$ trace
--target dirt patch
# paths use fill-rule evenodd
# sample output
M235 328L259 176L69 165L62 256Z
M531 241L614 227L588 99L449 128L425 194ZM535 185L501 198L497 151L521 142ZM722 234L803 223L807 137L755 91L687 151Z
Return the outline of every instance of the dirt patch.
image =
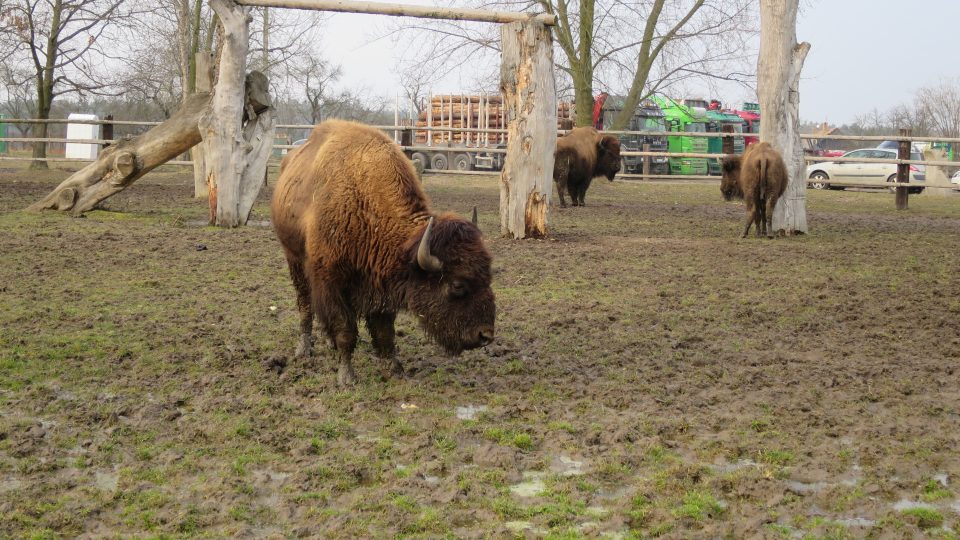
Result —
M960 353L960 210L951 198L912 196L908 212L895 212L892 195L879 193L809 192L810 235L779 240L737 239L743 207L722 202L716 185L595 183L584 208L550 209L547 239L517 242L500 238L496 178L426 177L434 207L467 214L475 204L494 260L499 332L494 345L450 359L427 340L409 315L398 319L398 349L409 378L388 380L363 331L356 361L360 386L340 391L325 346L309 361L294 359L298 314L280 248L267 224L267 190L253 212L261 226L230 231L204 227L206 204L192 198L192 177L182 174L149 175L84 218L20 212L63 178L0 172L0 536L342 536L418 535L428 537L658 535L672 537L913 536L927 530L956 534L960 477L960 378L955 370Z

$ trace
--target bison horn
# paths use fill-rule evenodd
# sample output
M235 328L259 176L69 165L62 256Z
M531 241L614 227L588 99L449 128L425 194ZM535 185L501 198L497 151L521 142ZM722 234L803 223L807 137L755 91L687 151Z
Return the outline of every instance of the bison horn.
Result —
M428 272L439 272L442 268L442 262L430 253L429 241L434 219L432 216L428 222L420 242L417 253L417 263L422 269Z
M477 206L473 206L472 213L472 223L476 226L478 226L478 215Z

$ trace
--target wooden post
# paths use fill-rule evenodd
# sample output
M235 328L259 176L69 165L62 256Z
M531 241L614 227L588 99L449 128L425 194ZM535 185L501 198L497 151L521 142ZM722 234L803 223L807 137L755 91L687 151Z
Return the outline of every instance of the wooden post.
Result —
M101 146L101 150L105 149L109 145L113 144L114 134L114 124L111 122L115 119L112 114L109 114L104 117L105 124L103 124L103 130L100 138L111 142L103 143Z
M790 178L785 193L779 199L772 218L772 227L774 231L790 234L807 232L805 160L799 134L799 76L811 44L796 42L796 20L799 0L760 0L761 40L758 64L758 91L760 106L764 119L760 128L760 140L767 142L780 152L787 166Z
M735 154L735 141L733 137L722 137L722 152L725 154ZM735 133L734 126L727 124L729 125L723 125L721 129L722 133Z
M249 36L249 8L239 6L232 0L210 0L210 4L222 23L224 31L217 82L210 108L200 119L200 129L204 145L211 223L225 227L236 227L246 223L254 201L266 180L266 164L272 146L274 135L272 112L266 77L258 71L245 75Z
M208 196L204 150L204 144L193 146L190 151L193 164L194 188L194 198L207 198ZM196 75L195 86L196 92L201 93L209 93L212 88L211 59L211 54L208 52L198 52L195 56Z
M547 217L552 187L553 156L556 145L557 111L554 75L552 38L549 28L540 22L532 21L524 23L514 22L501 27L502 47L501 84L504 108L504 119L508 132L508 143L504 166L500 178L500 200L501 234L518 239L529 237L544 237L547 233Z
M896 194L895 198L897 210L906 210L908 207L908 186L898 186L896 189ZM908 140L898 140L898 159L910 159L912 143ZM902 183L908 183L909 179L910 165L906 164L897 164L897 182ZM910 129L901 128L899 131L900 137L908 137L912 134Z
M648 156L644 156L642 162L642 173L644 177L644 180L650 180L651 168L651 158ZM642 146L642 152L650 152L650 144L645 142Z

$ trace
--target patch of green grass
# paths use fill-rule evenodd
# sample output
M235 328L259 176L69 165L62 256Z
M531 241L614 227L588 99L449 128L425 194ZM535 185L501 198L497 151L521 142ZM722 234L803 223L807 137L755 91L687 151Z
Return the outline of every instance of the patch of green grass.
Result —
M922 492L920 496L921 500L928 502L933 502L949 498L952 496L952 492L934 479L930 479L924 484Z
M787 450L771 449L766 449L758 452L758 460L759 462L773 465L784 466L790 465L794 460L795 456L793 452Z
M647 526L651 517L652 503L646 495L640 494L633 497L629 508L627 512L628 523L632 529L639 529Z
M564 431L570 434L577 434L577 429L573 425L568 422L564 421L552 421L548 423L548 429L552 431Z
M455 438L444 435L439 435L434 438L434 446L443 454L448 454L456 450L458 444Z
M696 491L684 495L680 505L672 511L673 517L684 518L682 517L690 518L696 521L700 521L706 518L713 518L719 516L724 512L724 508L714 496L708 493L700 491Z
M901 511L901 514L907 519L913 522L919 527L923 529L929 529L941 526L944 521L944 517L938 510L931 508L912 508Z
M535 445L533 437L529 433L496 427L492 427L484 430L484 437L505 446L513 446L522 450L529 451L533 449Z

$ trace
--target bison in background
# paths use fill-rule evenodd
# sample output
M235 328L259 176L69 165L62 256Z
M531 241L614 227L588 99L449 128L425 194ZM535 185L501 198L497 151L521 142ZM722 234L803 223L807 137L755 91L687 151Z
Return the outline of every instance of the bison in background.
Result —
M773 212L778 200L785 190L789 178L786 166L780 154L767 142L750 145L742 156L733 156L724 159L722 169L721 192L725 200L729 201L735 198L744 199L747 213L746 223L741 239L746 237L753 222L757 236L765 235L769 238L773 238L772 221Z
M393 374L402 375L403 369L395 354L395 319L398 311L407 310L416 315L425 331L450 353L483 346L494 338L495 301L491 286L491 259L476 225L451 214L433 214L412 165L396 144L379 130L351 122L329 120L315 127L306 143L285 156L271 206L273 226L284 251L297 296L301 337L295 355L307 358L311 353L314 315L334 348L338 363L337 382L343 386L357 380L350 360L357 342L358 318L365 318L376 354L388 361Z
M561 207L566 207L565 196L568 190L573 206L583 206L585 193L594 177L604 176L611 181L620 169L621 160L619 139L614 136L602 135L593 127L579 127L557 140L553 177L556 184Z

